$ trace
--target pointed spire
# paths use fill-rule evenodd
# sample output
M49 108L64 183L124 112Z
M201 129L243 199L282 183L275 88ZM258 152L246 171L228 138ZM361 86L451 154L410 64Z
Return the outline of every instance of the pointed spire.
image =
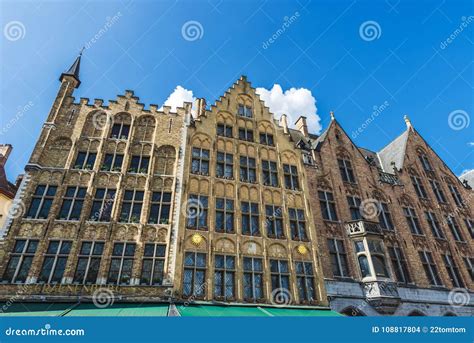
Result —
M330 111L330 116L331 120L335 120L335 116L334 111Z
M79 77L80 65L82 55L84 48L83 46L78 56L74 62L71 66L66 72L62 73L59 80L62 81L64 76L72 76L77 82L77 86L76 84L75 88L78 88L81 82Z
M404 119L407 127L407 129L411 129L412 127L411 121L410 120L408 116L409 115L404 115Z

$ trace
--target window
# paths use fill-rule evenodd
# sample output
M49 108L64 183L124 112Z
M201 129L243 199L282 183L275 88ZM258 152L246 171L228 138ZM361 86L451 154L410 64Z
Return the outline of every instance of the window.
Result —
M75 163L74 164L74 169L84 169L89 170L93 169L97 154L98 153L92 152L78 152Z
M444 239L445 239L445 237L443 231L442 231L436 216L435 213L427 211L425 214L426 219L435 238Z
M362 218L362 216L360 212L361 201L360 198L352 196L348 196L347 199L350 212L352 221L353 220L361 220Z
M431 285L437 286L441 286L442 284L434 261L430 252L426 251L419 251L419 255L424 269L428 280Z
M162 285L164 276L164 267L165 259L166 245L153 243L146 243L145 245L143 259L141 275L140 282L141 285Z
M409 207L404 207L403 210L405 216L409 227L413 235L414 234L419 235L423 235L423 232L420 224L418 218L414 209Z
M43 219L47 218L55 195L56 194L57 186L45 185L38 185L32 198L30 206L26 216L28 218Z
M461 277L458 269L451 255L445 254L446 255L442 255L445 265L447 271L453 286L454 287L461 288L465 287Z
M285 187L288 189L295 190L299 190L299 184L297 167L293 165L284 164L283 167L285 183Z
M234 201L230 199L216 198L216 226L215 228L216 232L229 233L234 233Z
M446 199L443 191L442 190L440 185L439 182L438 182L434 180L429 180L429 182L435 195L438 202L441 203L446 203Z
M130 167L128 170L129 173L141 173L145 174L148 173L149 163L150 157L148 156L136 155L131 157Z
M333 195L332 193L324 191L318 191L319 198L321 210L322 212L322 216L324 220L335 221L339 220L338 219L336 211L336 206Z
M116 192L114 189L110 189L98 188L96 191L94 199L92 204L90 216L90 220L108 222L111 220L111 214L114 203L115 193Z
M153 224L169 224L170 217L171 201L171 192L153 192L151 198L150 215L149 213L148 223Z
M233 154L228 153L224 152L217 152L217 153L216 176L219 177L229 179L233 179Z
M122 154L106 154L104 158L104 161L102 167L101 165L101 170L104 171L121 171L124 155Z
M296 278L296 283L298 291L299 301L302 302L310 302L315 300L314 280L312 264L311 262L299 262L295 262Z
M278 187L278 174L277 163L272 161L262 160L262 173L263 181L264 185L266 185L274 187Z
M85 284L96 284L100 266L102 254L103 254L104 244L103 242L87 241L82 243L81 249L79 253L77 265L73 281L74 283Z
M185 252L184 264L183 285L183 295L185 296L204 297L206 285L205 281L206 267L206 253L189 252Z
M464 202L460 193L459 194L459 190L454 185L450 184L448 184L448 187L453 198L455 202L458 207L462 207L464 206Z
M194 229L203 230L207 230L208 226L207 217L208 219L208 197L201 195L193 195L192 193L189 197L187 207L187 215L188 219L187 224L187 228Z
M333 275L335 277L349 277L349 270L347 260L347 255L345 249L343 240L335 239L329 239L327 240L332 267Z
M250 157L244 156L240 156L240 179L243 183L244 182L256 183L256 166L255 159Z
M107 283L112 284L129 285L131 281L132 276L132 272L136 243L115 243L114 245L108 276Z
M245 128L239 128L239 139L242 140L254 142L253 130Z
M474 221L470 219L466 218L464 220L465 224L468 229L469 232L472 239L474 239Z
M270 259L270 264L271 282L272 292L278 289L283 290L290 290L289 278L290 274L288 266L288 261L284 260Z
M414 188L416 192L418 197L424 199L428 199L426 191L422 183L421 179L415 176L411 176L412 183Z
M235 290L235 260L234 256L220 255L215 255L214 283L214 295L216 298L228 300L234 298Z
M40 274L38 281L41 283L60 283L64 273L69 253L72 245L72 241L50 241L44 259Z
M389 230L394 230L394 227L390 211L387 203L380 203L379 206L379 222L382 229Z
M139 223L140 219L143 202L144 191L132 190L126 190L124 194L123 199L120 217L120 222L135 223Z
M191 172L195 174L208 175L209 175L209 161L210 155L209 150L205 149L197 148L193 147L192 150L192 161Z
M229 125L225 124L217 124L217 135L227 137L233 137L233 127Z
M306 225L304 211L300 209L295 209L289 208L289 215L291 234L293 240L304 241L308 241L306 233Z
M63 202L60 211L58 215L58 219L65 220L79 220L81 213L86 193L86 187L77 187L73 186L71 187L67 187L66 192L63 197Z
M241 202L242 224L242 234L246 235L255 236L260 236L259 223L259 208L258 203L245 202Z
M448 226L450 229L455 240L458 241L464 241L464 239L462 235L461 230L455 218L451 216L447 216L446 219Z
M110 138L121 139L128 139L129 135L130 127L130 125L122 123L115 123L113 125L111 133Z
M266 220L267 236L270 238L275 238L282 239L284 238L283 225L282 211L281 207L273 205L266 205Z
M245 257L243 259L243 277L244 299L246 301L258 301L264 297L263 290L263 264L261 258Z
M338 164L342 179L345 182L356 183L355 177L353 171L352 166L350 161L345 159L338 159Z
M315 165L313 157L311 154L312 153L302 152L303 162L304 164L311 165Z
M472 282L473 280L474 282L474 259L472 258L467 257L463 257L464 262L467 270L470 276Z
M241 116L249 118L253 117L252 116L252 108L250 106L246 106L239 104L238 108L238 112L239 116Z
M373 276L370 268L369 261L365 244L363 240L359 240L354 242L355 249L358 262L362 278Z
M423 167L425 171L429 171L427 172L433 171L433 169L428 158L426 154L422 153L420 155L419 153L419 158Z
M274 144L274 142L273 135L268 133L260 133L260 144L264 144L266 145L273 146Z
M408 271L407 262L404 255L403 256L402 250L398 247L388 247L388 250L392 265L393 270L395 274L396 280L397 282L406 284L411 282L410 276Z
M22 283L26 282L38 244L38 240L21 239L16 241L7 266L3 275L2 280L12 283Z
M373 265L375 273L377 277L384 277L388 278L389 276L388 270L386 266L384 250L382 242L377 240L368 240L367 242Z

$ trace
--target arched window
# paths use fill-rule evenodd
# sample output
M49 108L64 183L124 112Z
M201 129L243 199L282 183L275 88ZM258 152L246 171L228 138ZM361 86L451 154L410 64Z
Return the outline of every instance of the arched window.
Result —
M416 310L411 312L407 315L410 316L424 316L426 315L421 312Z
M170 146L162 146L157 150L155 166L155 174L160 175L173 175L176 155L176 151L174 147Z

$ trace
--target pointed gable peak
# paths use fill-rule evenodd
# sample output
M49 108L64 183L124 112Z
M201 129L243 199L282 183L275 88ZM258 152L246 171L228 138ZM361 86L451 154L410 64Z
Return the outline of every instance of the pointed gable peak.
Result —
M77 84L74 88L78 88L81 82L79 76L81 59L82 55L84 49L82 49L77 57L74 62L66 72L62 73L59 80L63 81L64 76L70 76L74 78L77 82Z

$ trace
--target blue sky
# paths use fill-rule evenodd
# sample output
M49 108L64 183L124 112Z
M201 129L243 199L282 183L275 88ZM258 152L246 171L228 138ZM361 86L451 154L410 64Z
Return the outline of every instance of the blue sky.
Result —
M473 64L474 16L473 1L335 1L299 0L295 1L63 1L1 1L0 143L12 143L14 151L7 165L7 172L11 180L23 171L59 86L58 77L73 61L82 46L86 46L81 67L81 87L75 92L76 97L111 99L131 88L144 104L162 104L178 85L213 103L241 74L247 75L253 86L271 89L278 83L284 92L292 88L308 90L304 93L280 95L275 104L290 101L290 109L314 117L314 105L307 105L308 93L316 99L317 114L323 129L329 124L329 110L334 110L338 120L350 136L369 118L374 119L354 140L359 146L379 150L406 129L402 116L408 113L414 126L458 175L464 170L474 168L474 123L469 122L474 113L473 100L474 74ZM373 109L383 107L375 117ZM193 36L192 27L197 28L197 36ZM182 29L191 24L190 32ZM90 41L98 34L97 42Z

